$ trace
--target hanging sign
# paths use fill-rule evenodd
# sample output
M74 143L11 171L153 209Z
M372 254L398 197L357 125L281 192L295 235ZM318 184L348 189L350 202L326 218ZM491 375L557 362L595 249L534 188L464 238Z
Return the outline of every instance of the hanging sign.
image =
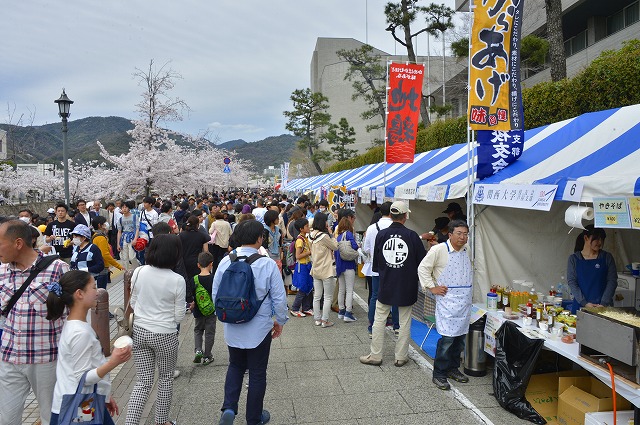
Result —
M388 77L389 87L387 109L387 115L385 145L385 162L390 163L414 163L415 148L420 112L420 106L424 73L424 64L408 64L390 63Z
M631 222L629 212L629 206L626 198L620 197L616 197L614 198L593 198L593 207L595 215L595 219L594 226L602 228L631 228Z
M549 211L553 202L558 185L533 185L501 184L484 184L476 183L474 190L473 203L478 204L528 209Z
M394 194L394 198L399 199L403 199L412 200L416 199L416 187L417 183L407 183L400 185L395 188Z
M628 201L630 212L631 224L632 228L636 229L640 229L640 197L629 197Z
M444 202L448 187L447 185L423 185L418 187L417 194L417 199L424 200L428 202Z
M376 201L378 204L382 204L384 202L385 194L385 187L383 186L380 186L376 187L375 197Z
M370 188L361 188L360 191L360 197L361 203L366 204L367 204L371 203L372 199L372 195L371 190Z

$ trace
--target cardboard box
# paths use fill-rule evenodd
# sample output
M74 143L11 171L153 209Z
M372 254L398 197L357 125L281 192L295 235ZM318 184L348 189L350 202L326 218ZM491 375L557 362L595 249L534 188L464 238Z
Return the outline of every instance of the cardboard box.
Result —
M590 412L585 414L585 425L613 425L613 412ZM633 424L634 414L633 410L626 411L617 411L617 425L626 425Z
M558 403L558 422L562 425L581 425L585 423L585 414L588 412L594 412L613 411L613 406L612 391L609 387L597 379L592 377L560 377L558 385L559 400ZM633 407L627 400L618 395L617 398L617 410L628 410Z
M577 370L575 371L568 371L556 373L552 373L532 375L528 384L525 395L526 398L532 406L550 425L557 424L558 396L559 377L584 376L589 376L588 372L584 370Z

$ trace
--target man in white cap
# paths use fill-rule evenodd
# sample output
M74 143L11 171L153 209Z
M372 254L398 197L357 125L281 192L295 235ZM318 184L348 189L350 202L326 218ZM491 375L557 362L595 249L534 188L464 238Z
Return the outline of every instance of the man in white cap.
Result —
M376 237L374 251L372 269L379 273L380 282L373 326L370 354L360 357L360 363L379 366L382 362L382 350L384 341L385 323L392 306L398 306L400 327L398 338L395 349L395 366L400 367L405 365L408 361L408 352L410 336L412 306L417 300L419 281L417 271L418 266L427 253L418 233L404 226L410 212L408 207L403 201L395 201L390 208L390 217L392 221L390 226L379 231Z

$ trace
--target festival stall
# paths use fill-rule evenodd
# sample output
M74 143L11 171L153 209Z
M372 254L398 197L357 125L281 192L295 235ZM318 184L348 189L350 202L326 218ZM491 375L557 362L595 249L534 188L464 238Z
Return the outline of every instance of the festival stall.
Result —
M619 269L640 259L638 208L636 197L640 196L640 119L640 104L586 114L571 119L526 131L522 156L515 162L493 176L475 183L476 196L481 186L485 196L475 198L475 300L481 300L493 283L507 284L516 279L532 281L537 290L547 291L566 273L567 259L572 251L579 229L572 230L565 222L565 213L571 205L593 206L593 199L624 199L628 208L635 209L634 222L609 228L605 248L613 254ZM366 205L370 199L395 198L408 200L412 211L407 226L421 233L433 228L435 218L439 217L449 201L460 202L464 211L467 188L467 147L464 143L416 155L412 164L394 164L387 167L386 186L384 186L383 164L375 164L337 173L289 182L288 189L294 191L309 189L320 191L323 186L343 184L349 189L359 189L360 201L357 207L357 228L364 230L372 214ZM557 185L543 209L533 205L537 199L516 202L510 195L519 188L528 190ZM509 199L486 199L490 189L495 196L495 190L509 190Z

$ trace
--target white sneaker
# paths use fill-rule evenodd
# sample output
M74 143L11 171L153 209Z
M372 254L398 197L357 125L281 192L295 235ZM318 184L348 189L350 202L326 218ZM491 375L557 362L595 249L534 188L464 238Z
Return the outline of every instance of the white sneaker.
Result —
M175 371L174 369L173 376L174 379L180 376L180 371L176 369Z

